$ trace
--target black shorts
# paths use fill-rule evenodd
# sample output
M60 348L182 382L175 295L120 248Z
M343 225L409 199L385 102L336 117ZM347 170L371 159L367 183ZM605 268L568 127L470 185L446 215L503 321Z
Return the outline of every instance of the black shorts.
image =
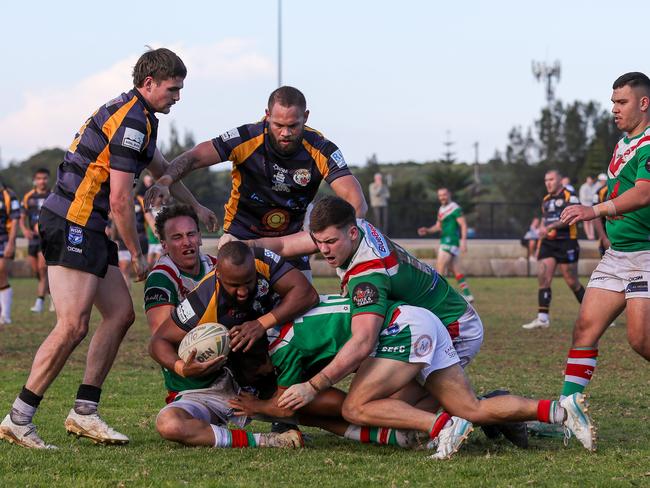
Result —
M35 258L37 257L39 252L41 252L41 242L40 237L36 236L35 235L34 239L29 240L28 243L28 255Z
M108 238L105 233L85 228L72 223L43 207L40 214L39 227L42 251L47 264L53 266L58 265L75 269L95 275L101 278L105 276L109 265L118 266L117 245Z
M547 258L555 258L557 263L573 263L578 262L580 250L578 241L574 239L567 239L553 240L543 239L541 243L538 256L538 261Z

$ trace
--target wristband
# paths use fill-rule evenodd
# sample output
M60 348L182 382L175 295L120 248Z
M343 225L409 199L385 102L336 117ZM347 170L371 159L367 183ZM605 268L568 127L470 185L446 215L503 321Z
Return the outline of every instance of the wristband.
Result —
M173 371L179 376L184 377L183 372L183 367L185 363L182 359L178 359L174 364Z
M333 384L330 378L325 374L321 372L308 381L309 384L318 392L319 392L328 388ZM319 377L322 377L322 380L319 380Z
M258 318L257 321L261 324L264 329L269 329L274 326L277 325L277 320L275 316L274 316L272 312L268 312L268 313Z

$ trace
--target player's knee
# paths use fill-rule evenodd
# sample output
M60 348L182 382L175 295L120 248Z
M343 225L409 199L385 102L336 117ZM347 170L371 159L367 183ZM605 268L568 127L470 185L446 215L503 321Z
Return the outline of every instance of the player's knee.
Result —
M346 421L358 425L365 425L365 411L363 403L345 400L342 406L342 415Z
M156 420L156 428L162 438L172 441L181 441L184 437L184 433L186 430L183 420L175 415L168 411L164 411L159 414Z
M628 342L634 351L640 355L647 360L650 361L650 335L646 334L641 335L637 334L633 335L628 334Z
M56 327L63 331L64 341L77 345L85 338L88 332L88 320L82 317L81 318L69 319L59 319Z

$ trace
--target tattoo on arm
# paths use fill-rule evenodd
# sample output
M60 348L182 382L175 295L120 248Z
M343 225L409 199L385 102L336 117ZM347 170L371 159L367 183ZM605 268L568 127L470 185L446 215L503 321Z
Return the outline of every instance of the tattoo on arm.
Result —
M174 159L168 167L165 174L171 177L175 183L180 180L195 168L195 163L197 162L197 158L190 153L183 153Z

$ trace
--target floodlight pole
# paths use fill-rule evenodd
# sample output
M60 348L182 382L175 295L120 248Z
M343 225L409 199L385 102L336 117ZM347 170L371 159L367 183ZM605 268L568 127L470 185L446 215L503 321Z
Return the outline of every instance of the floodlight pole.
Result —
M532 68L533 74L538 81L546 84L546 93L547 103L550 111L555 95L554 79L556 80L555 84L560 81L561 65L558 59L552 65L544 62L540 62L532 61Z
M282 86L282 0L278 0L278 87Z

